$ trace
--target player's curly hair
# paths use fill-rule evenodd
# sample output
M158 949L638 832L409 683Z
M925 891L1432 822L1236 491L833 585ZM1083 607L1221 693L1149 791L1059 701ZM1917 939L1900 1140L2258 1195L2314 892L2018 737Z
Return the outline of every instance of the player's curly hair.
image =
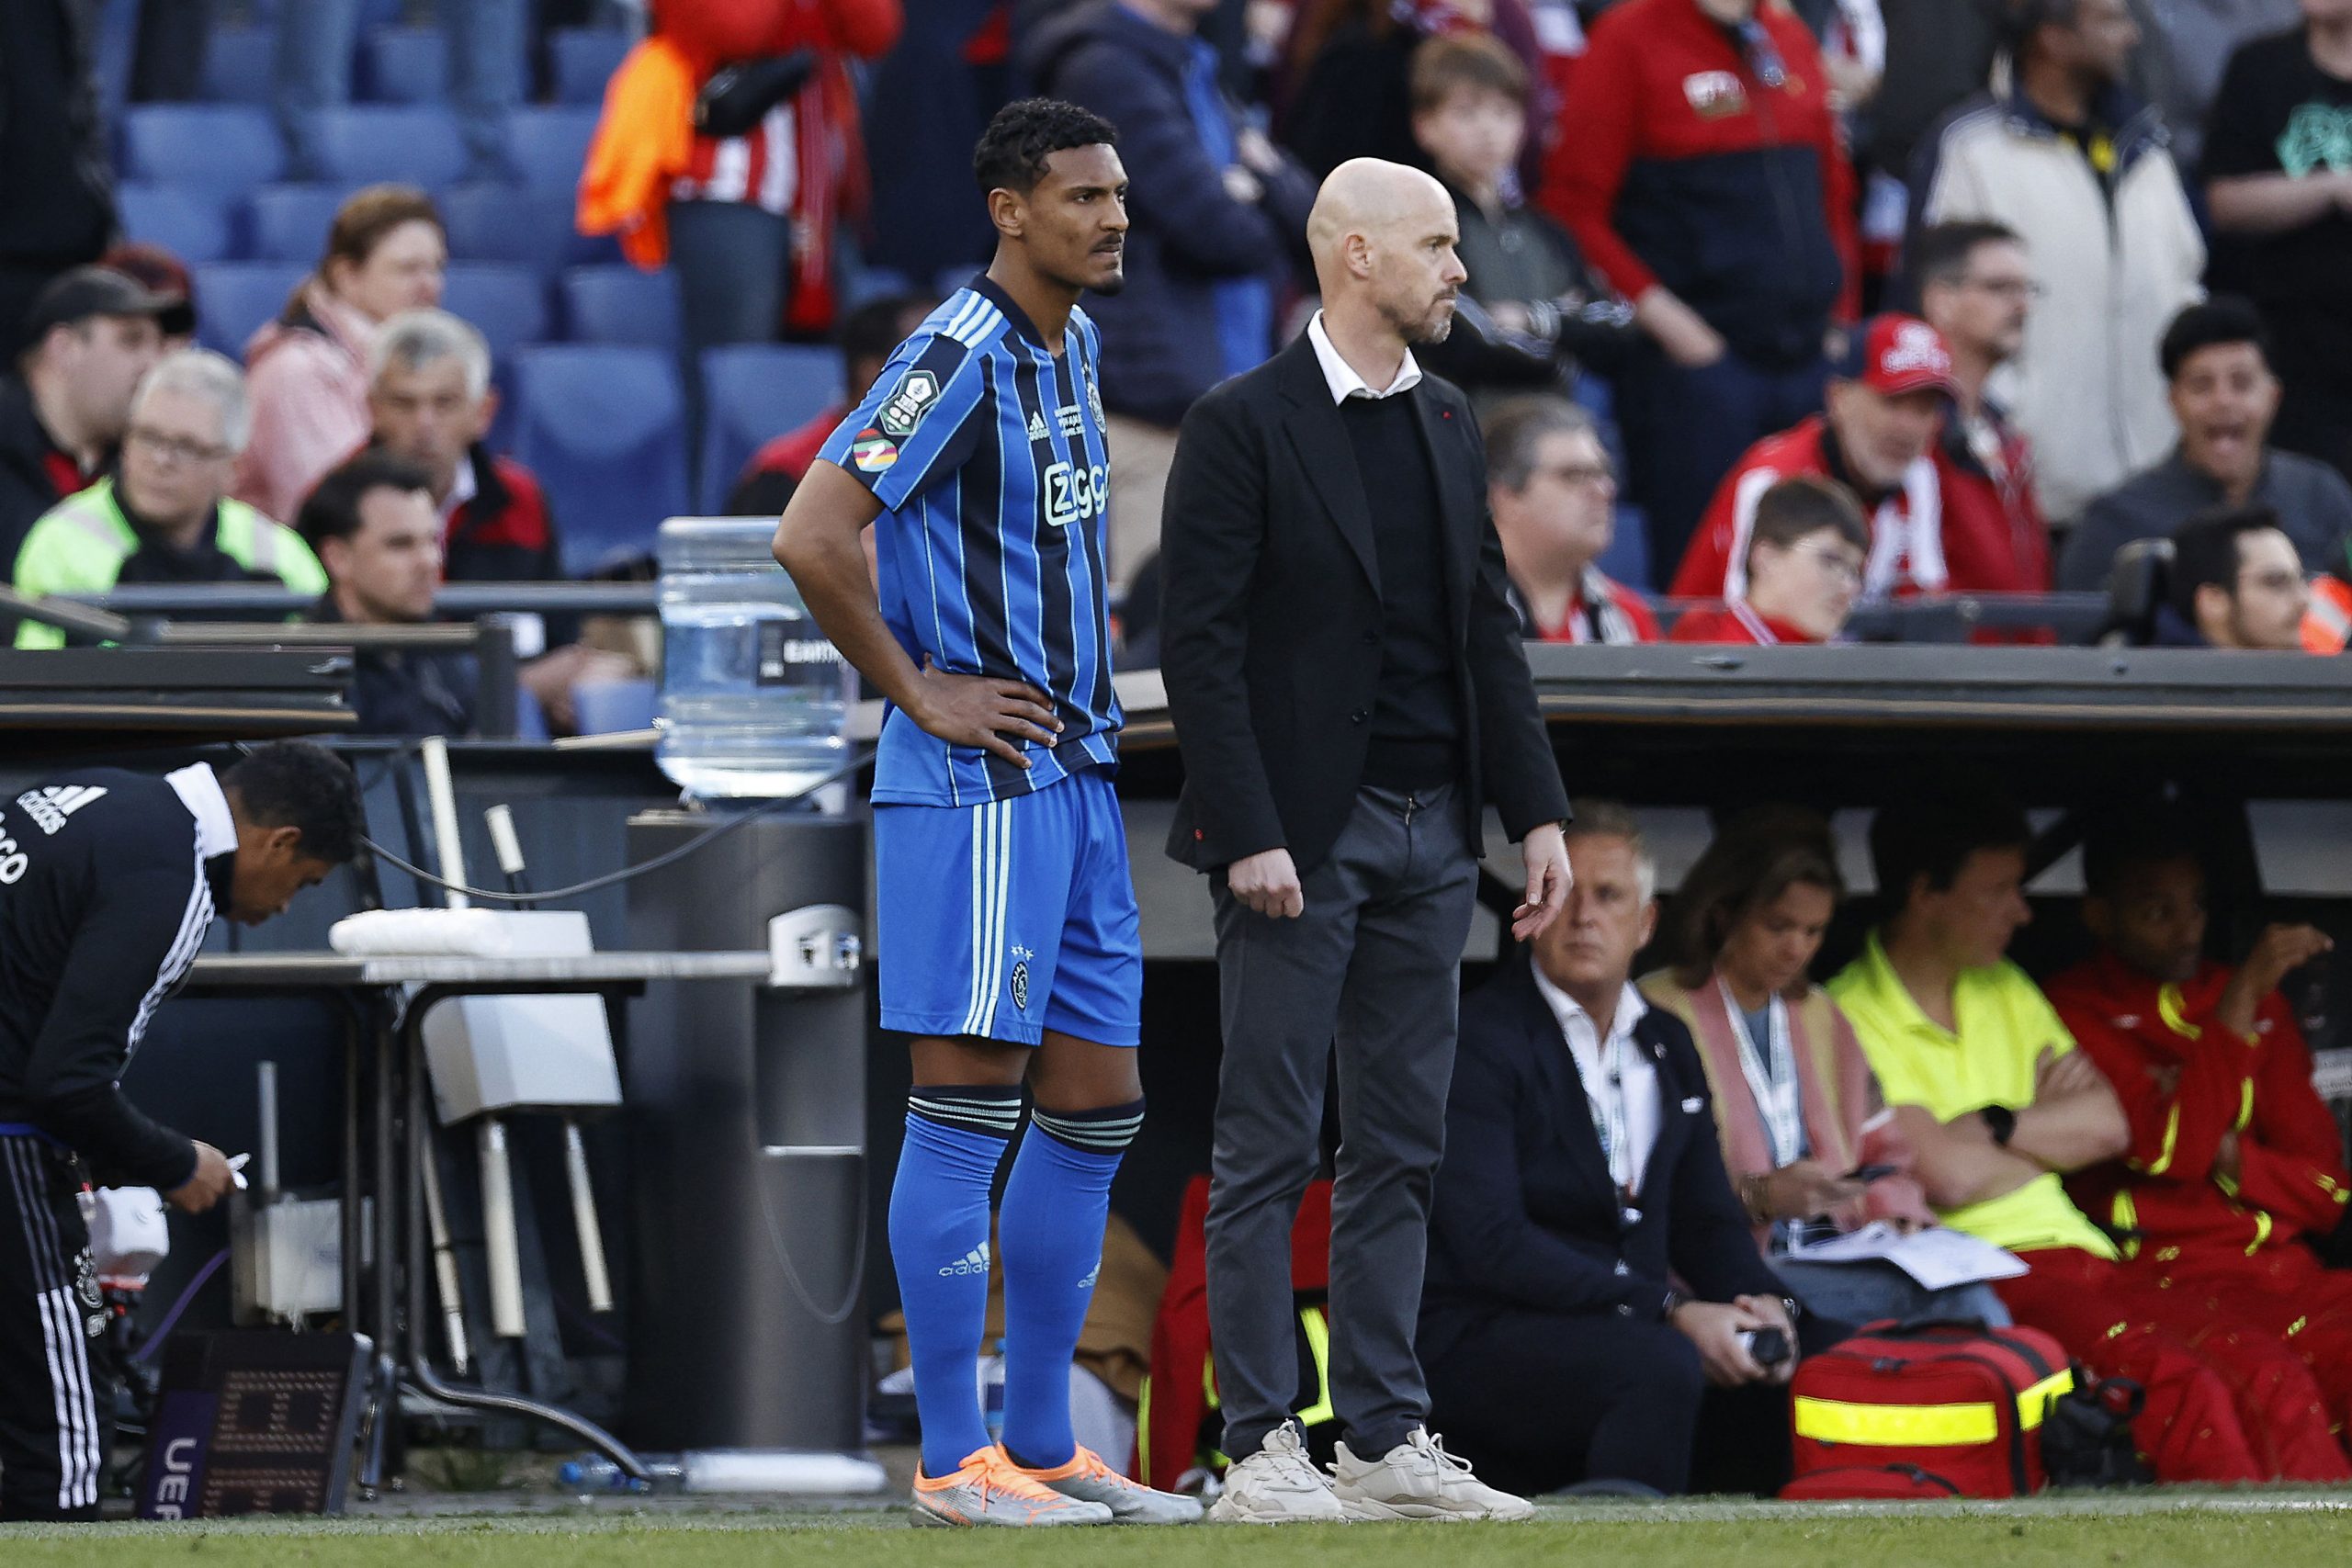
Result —
M1108 120L1077 105L1052 98L1035 97L1010 102L994 115L976 146L973 163L976 178L983 192L1002 188L1026 196L1047 173L1046 159L1055 152L1095 145L1116 145L1117 132Z
M350 767L337 755L311 742L287 741L263 745L248 752L220 775L223 786L236 794L243 818L259 827L295 827L300 830L301 853L335 866L354 859L366 829L360 789Z

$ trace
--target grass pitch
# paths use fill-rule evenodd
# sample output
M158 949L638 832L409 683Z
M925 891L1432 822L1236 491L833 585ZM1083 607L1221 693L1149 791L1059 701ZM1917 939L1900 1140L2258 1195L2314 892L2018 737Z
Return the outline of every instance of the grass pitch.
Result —
M637 1510L625 1504L526 1515L232 1521L170 1526L14 1527L0 1531L0 1559L11 1568L120 1568L120 1564L401 1568L478 1563L503 1568L762 1568L785 1561L845 1568L1128 1568L1179 1563L1309 1563L1320 1568L1495 1568L1594 1563L1630 1568L1984 1568L2049 1564L2052 1568L2344 1568L2352 1562L2352 1495L2260 1493L2200 1495L2140 1494L2021 1503L1889 1506L1730 1504L1550 1506L1536 1522L1511 1526L1365 1525L1284 1529L1077 1529L1035 1532L914 1529L895 1510L690 1512L691 1506Z

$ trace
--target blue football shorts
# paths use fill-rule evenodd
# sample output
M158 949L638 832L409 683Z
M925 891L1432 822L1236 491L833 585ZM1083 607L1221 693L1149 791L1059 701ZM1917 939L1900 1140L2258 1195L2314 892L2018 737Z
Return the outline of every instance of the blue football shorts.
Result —
M881 1021L885 1029L928 1036L970 1036L1035 1046L1046 1028L1106 1046L1139 1044L1142 965L1138 914L1119 803L1106 769L1086 768L1036 793L968 807L877 803L873 809L877 889Z

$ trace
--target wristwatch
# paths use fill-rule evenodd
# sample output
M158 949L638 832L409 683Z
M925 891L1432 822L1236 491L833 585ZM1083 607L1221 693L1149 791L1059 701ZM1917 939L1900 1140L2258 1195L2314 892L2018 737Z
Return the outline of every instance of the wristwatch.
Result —
M1669 1288L1662 1298L1657 1315L1658 1322L1669 1324L1674 1312L1692 1299L1687 1292L1676 1288Z
M1977 1113L1989 1128L1993 1140L1996 1145L2005 1148L2008 1146L2016 1130L2017 1113L2009 1107L1995 1104L1982 1107Z

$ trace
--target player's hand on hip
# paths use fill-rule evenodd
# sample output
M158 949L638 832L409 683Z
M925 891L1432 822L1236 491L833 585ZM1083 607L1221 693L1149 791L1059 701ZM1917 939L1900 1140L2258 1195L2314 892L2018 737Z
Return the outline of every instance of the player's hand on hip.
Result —
M1545 824L1529 831L1522 841L1522 855L1527 875L1525 901L1513 911L1512 931L1516 941L1528 942L1541 934L1561 912L1573 880L1562 830L1557 824Z
M926 661L922 673L922 707L910 715L924 731L953 745L984 749L1025 770L1032 761L1007 736L1049 747L1057 743L1062 726L1045 693L1023 682L993 677L949 673Z
M1303 891L1294 862L1285 848L1273 848L1231 862L1227 873L1228 890L1241 904L1260 915L1276 919L1298 918L1304 911Z
M232 1169L224 1155L217 1147L198 1140L194 1145L197 1159L195 1172L187 1181L165 1194L166 1201L184 1213L198 1213L209 1210L231 1190L234 1180Z

